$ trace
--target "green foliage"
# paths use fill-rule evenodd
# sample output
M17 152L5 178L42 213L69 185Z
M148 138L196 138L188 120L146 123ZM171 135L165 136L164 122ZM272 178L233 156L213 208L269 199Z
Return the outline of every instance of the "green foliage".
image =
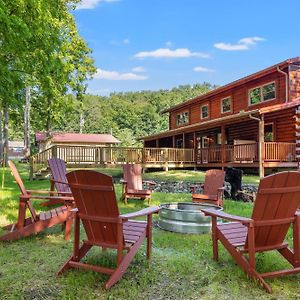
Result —
M11 113L10 129L14 131L11 138L22 136L22 117L24 102L24 88L29 85L33 93L33 114L38 117L33 121L33 129L45 130L51 128L52 123L61 122L70 103L69 99L64 97L68 92L73 91L79 101L86 88L86 81L95 71L93 60L90 55L91 51L83 39L79 36L74 18L70 11L79 0L51 0L47 1L41 0L0 0L0 43L1 47L0 58L0 104L7 103Z
M207 83L192 86L188 85L182 86L169 90L149 91L118 93L112 93L109 97L104 97L92 95L85 95L79 100L74 97L68 96L63 98L63 101L55 101L56 118L52 118L52 129L55 131L70 131L79 132L80 114L82 112L85 120L83 131L86 133L112 133L122 142L122 146L141 146L140 137L166 130L168 129L168 118L167 114L161 114L162 110L191 98L202 94L210 90L215 87ZM34 130L43 130L45 121L42 112L38 115L32 116ZM32 103L33 109L40 110L44 102L40 102L39 98L35 98ZM52 110L54 109L52 104Z

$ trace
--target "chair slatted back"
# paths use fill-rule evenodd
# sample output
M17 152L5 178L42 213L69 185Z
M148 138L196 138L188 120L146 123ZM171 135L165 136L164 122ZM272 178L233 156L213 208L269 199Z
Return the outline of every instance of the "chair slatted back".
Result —
M225 175L225 171L216 169L212 169L205 172L205 180L203 194L208 195L213 195L217 196L218 192L218 188L220 188L224 186Z
M12 174L20 190L22 196L27 196L29 195L25 187L17 169L15 165L12 161L8 161L8 164L10 168ZM27 200L27 202L26 203L34 220L36 221L37 219L37 215L32 203L31 200Z
M143 190L142 177L142 166L139 164L127 164L123 166L123 173L124 179L127 183L127 189L138 190Z
M71 191L67 183L66 173L67 173L65 161L61 159L57 158L52 158L48 160L48 164L50 168L51 174L54 181L55 189L56 187L57 192L71 192Z
M115 248L118 244L117 235L118 221L120 220L119 215L119 209L118 209L112 177L95 171L87 170L77 170L69 173L66 176L74 198L76 206L78 209L78 213L81 219L89 241L99 244L115 246ZM121 229L123 234L122 225L119 225ZM84 217L88 215L88 219ZM123 238L123 245L124 243L124 236Z
M290 225L292 221L288 222L289 218L292 220L300 202L300 172L292 171L287 172L283 172L271 175L261 179L252 215L252 219L256 222L255 228L255 243L256 247L271 247L275 245L281 244L284 240ZM278 221L276 225L269 225L256 227L260 222L267 221L271 221L275 222ZM280 224L280 219L285 219L287 222L286 224Z

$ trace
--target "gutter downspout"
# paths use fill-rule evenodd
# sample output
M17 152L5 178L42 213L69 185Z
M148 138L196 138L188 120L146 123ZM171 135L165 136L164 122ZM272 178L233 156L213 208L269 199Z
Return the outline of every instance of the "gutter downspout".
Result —
M249 113L249 118L255 120L259 122L259 143L258 148L259 170L259 174L260 178L263 178L264 176L263 158L264 155L263 150L264 150L263 145L263 138L264 132L263 134L264 128L264 119L263 114L261 119L253 116L250 114Z
M288 74L280 69L278 65L277 67L277 71L280 73L284 74L286 79L286 98L285 103L288 103L289 101L289 85Z

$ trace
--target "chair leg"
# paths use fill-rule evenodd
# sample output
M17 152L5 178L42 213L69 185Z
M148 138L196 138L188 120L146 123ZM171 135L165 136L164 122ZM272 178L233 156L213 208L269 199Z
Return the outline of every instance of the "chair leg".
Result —
M146 235L146 232L145 235L141 236L139 240L133 245L129 251L123 258L121 262L115 270L114 272L109 279L105 284L105 289L109 289L111 287L120 280L126 271L128 267L133 259L135 255L139 249Z
M75 260L74 256L70 257L70 258L60 269L57 273L57 275L61 275L64 272L71 268L70 263L72 261L76 261L76 262L81 260L91 248L92 246L93 245L88 245L84 243L80 248L79 251L78 259L76 258Z
M146 234L147 238L147 258L149 259L151 257L152 247L152 214L151 214L147 216L147 236Z
M218 261L219 257L218 252L218 244L217 227L217 221L216 217L212 217L212 235L213 251L213 259L217 261Z

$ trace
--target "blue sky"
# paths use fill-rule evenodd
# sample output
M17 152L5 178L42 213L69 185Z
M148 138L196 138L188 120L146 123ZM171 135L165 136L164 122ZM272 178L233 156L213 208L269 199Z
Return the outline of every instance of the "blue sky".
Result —
M300 28L297 15L300 7L300 1L264 1L212 0L208 1L194 0L83 0L74 12L75 17L79 31L93 51L97 72L88 84L88 93L107 95L112 92L150 90L168 89L179 85L201 83L205 81L213 84L222 85L292 57L300 56Z

